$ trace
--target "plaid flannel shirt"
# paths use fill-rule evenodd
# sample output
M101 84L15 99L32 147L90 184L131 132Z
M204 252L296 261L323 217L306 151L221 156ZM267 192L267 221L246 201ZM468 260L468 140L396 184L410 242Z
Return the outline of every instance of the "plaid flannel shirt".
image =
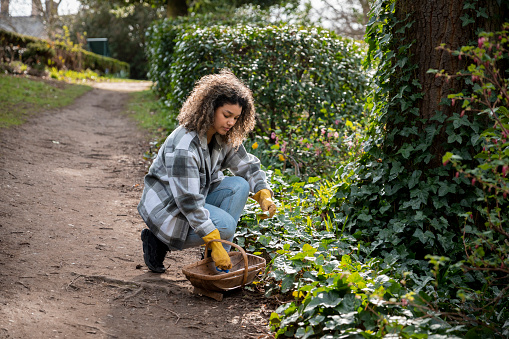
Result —
M207 235L216 228L209 217L209 212L204 206L206 197L211 187L219 183L224 177L222 170L228 169L235 175L243 177L249 183L251 192L255 193L262 189L270 189L265 174L260 168L260 162L258 158L246 152L243 145L235 149L222 141L221 137L216 134L211 156L208 148L206 136L199 137L196 132L191 132L180 126L171 133L159 150L158 154L144 179L144 190L138 208L139 213L147 225L156 236L171 248L176 249L182 249L190 227L201 237Z

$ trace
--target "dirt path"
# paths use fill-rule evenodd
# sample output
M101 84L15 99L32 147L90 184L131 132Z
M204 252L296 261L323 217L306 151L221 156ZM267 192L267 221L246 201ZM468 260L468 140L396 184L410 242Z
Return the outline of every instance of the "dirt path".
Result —
M259 295L243 291L232 292L221 302L193 295L191 286L180 271L183 266L199 260L199 249L171 253L164 263L172 267L163 275L149 272L143 262L140 235L144 225L136 210L141 193L145 164L140 160L148 145L146 137L122 112L130 90L141 90L135 84L101 84L66 108L42 114L20 127L0 131L0 338L270 338L266 324L270 312Z

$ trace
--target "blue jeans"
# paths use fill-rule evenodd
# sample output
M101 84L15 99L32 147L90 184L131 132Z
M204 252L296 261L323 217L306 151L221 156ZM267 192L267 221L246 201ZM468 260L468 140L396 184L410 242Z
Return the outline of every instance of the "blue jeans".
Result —
M240 177L235 176L233 177L225 177L217 187L207 195L205 202L205 207L210 213L210 218L218 230L223 240L227 240L231 242L233 239L238 221L246 203L249 195L249 185L246 180ZM183 248L195 247L204 244L203 239L190 228ZM229 251L231 246L226 244L222 244L226 251Z

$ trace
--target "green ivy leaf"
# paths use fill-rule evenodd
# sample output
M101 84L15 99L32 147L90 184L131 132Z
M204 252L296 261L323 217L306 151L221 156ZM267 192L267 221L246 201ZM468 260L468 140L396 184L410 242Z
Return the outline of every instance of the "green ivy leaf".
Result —
M470 24L475 23L475 19L471 18L468 14L464 14L460 19L462 20L462 27L464 27Z
M413 236L418 238L423 244L425 244L429 242L432 244L434 239L434 234L429 231L424 232L420 229L418 229L414 232Z
M358 215L358 219L363 221L368 222L374 218L370 215L366 214L363 212L362 213Z
M456 193L456 184L451 182L442 181L438 183L440 187L439 186L438 192L438 196L444 196L449 193Z
M462 139L461 135L457 134L452 134L451 136L450 134L447 140L448 143L452 143L457 142L461 144L462 143Z
M422 172L421 170L415 170L412 174L408 183L408 188L411 189L417 185L419 183Z
M411 145L409 144L408 143L406 147L399 148L401 149L398 152L398 154L402 154L402 156L406 159L408 159L409 158L411 153L414 149L415 148Z

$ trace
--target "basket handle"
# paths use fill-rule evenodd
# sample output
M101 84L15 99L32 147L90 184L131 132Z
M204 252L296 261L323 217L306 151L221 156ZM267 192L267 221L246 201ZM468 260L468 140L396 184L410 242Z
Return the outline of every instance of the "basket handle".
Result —
M244 273L242 287L244 287L247 282L248 270L248 258L246 253L243 248L238 245L226 240L220 239L212 239L205 244L205 250L204 259L208 258L208 252L209 244L213 242L218 242L225 243L229 245L234 247L240 251L243 257L244 261L245 268Z

